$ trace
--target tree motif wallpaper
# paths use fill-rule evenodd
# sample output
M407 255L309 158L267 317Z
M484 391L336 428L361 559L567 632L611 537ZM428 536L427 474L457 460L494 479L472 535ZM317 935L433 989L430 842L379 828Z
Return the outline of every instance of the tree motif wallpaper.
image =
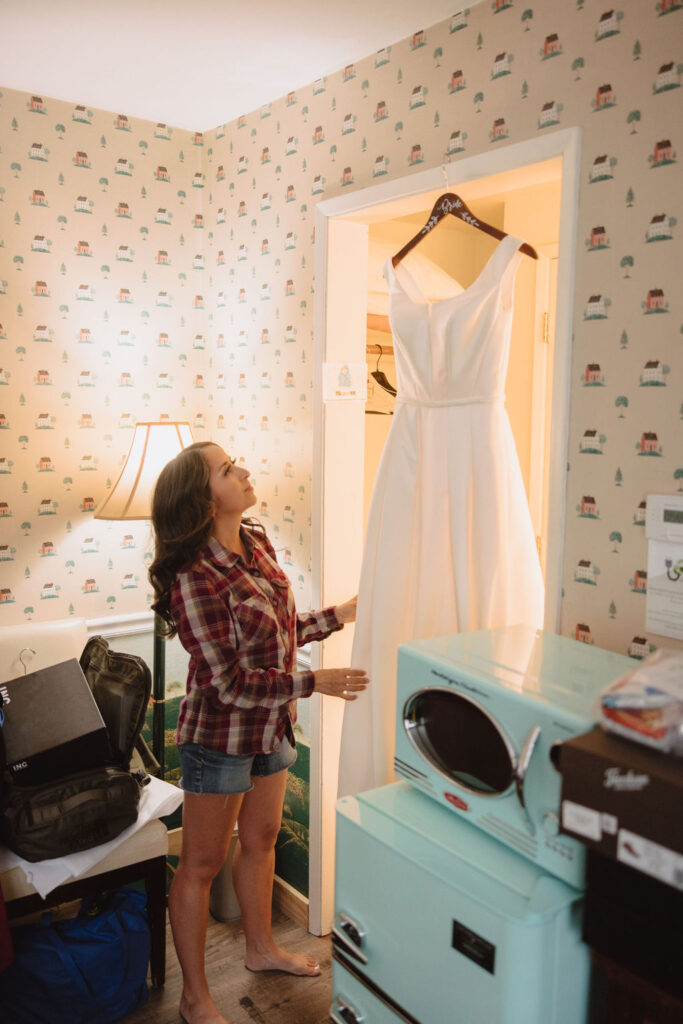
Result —
M0 538L3 622L57 618L73 614L94 618L146 609L146 566L150 557L149 528L145 523L106 523L93 520L92 511L116 480L138 419L188 419L198 439L206 434L209 347L203 291L203 139L198 135L33 95L6 92L2 98L2 203L0 427L2 431Z
M36 95L5 91L1 97L0 396L0 624L77 614L92 618L137 613L149 606L147 525L94 521L91 510L115 480L137 419L187 419L196 439L213 437L251 468L259 498L258 512L277 546L301 608L310 602L314 209L318 200L576 124L583 130L572 372L562 633L640 658L662 639L644 634L647 552L643 523L646 496L683 490L683 424L680 173L683 0L627 0L610 10L594 0L486 1L202 135Z

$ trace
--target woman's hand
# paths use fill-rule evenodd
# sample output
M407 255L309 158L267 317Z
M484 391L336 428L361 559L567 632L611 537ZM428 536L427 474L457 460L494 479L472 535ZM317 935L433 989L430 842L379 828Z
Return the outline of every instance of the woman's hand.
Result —
M369 679L365 670L350 668L340 668L338 669L322 669L314 672L315 682L313 691L348 701L356 700L359 693L367 687Z
M341 623L354 622L356 619L357 595L351 599L344 603L340 604L335 607L335 612L338 619Z

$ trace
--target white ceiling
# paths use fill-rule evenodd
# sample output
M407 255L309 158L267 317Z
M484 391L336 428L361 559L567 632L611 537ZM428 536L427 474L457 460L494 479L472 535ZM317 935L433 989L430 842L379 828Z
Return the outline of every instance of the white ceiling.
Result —
M251 0L19 0L0 0L0 24L3 42L0 63L0 86L29 92L193 130L209 130L336 71L412 34L449 17L459 6L458 0Z

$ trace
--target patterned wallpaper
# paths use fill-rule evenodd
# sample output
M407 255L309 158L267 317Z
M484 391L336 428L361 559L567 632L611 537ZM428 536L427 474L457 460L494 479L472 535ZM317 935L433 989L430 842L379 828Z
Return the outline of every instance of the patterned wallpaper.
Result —
M149 527L144 523L112 523L93 520L92 511L116 479L138 419L189 419L198 438L205 435L208 346L204 303L203 140L200 135L33 95L6 91L1 100L2 246L0 250L1 315L0 426L2 433L0 529L3 599L0 624L81 615L90 618L141 611L146 608L146 565L150 557Z
M679 212L683 0L627 0L611 10L593 0L485 1L198 138L185 131L9 91L0 101L2 202L0 426L2 433L0 547L3 562L1 623L76 613L89 617L143 609L148 598L143 561L150 553L145 525L98 523L89 513L124 458L135 418L187 418L197 438L213 437L246 462L255 477L261 517L275 542L303 607L310 597L310 487L312 454L313 216L316 201L427 167L577 124L583 129L571 399L562 633L640 657L662 639L644 634L647 552L643 521L645 496L683 490L683 427Z

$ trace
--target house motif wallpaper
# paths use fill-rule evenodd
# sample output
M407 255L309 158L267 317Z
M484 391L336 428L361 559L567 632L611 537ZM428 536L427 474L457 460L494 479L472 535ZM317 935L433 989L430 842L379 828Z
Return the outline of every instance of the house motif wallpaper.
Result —
M147 594L146 566L150 558L149 528L146 524L93 521L92 512L117 478L138 419L188 419L197 438L206 436L206 392L210 388L203 277L205 234L203 227L202 136L36 95L5 92L1 100L2 244L0 250L1 321L0 424L2 442L0 502L1 622L58 618L73 614L93 618L145 610Z
M223 273L216 271L211 299L216 317L227 302L226 334L238 377L233 420L250 438L259 433L260 456L271 473L273 429L287 432L292 422L301 447L292 460L297 480L310 464L309 428L310 358L313 342L313 207L316 201L420 169L577 124L583 129L569 442L562 633L640 658L662 641L644 634L647 552L643 521L647 494L683 491L683 310L679 288L681 173L677 150L680 145L683 2L626 2L611 10L591 0L557 4L547 0L534 4L488 0L412 37L242 117L211 134L206 167L207 182L227 185L227 194L209 196L206 219L214 225L214 267L221 265L220 251L236 254ZM267 421L253 410L253 393L265 380L279 389L280 411Z
M217 439L252 470L259 498L258 513L274 540L302 607L310 602L314 206L321 199L577 124L583 132L574 326L562 632L639 658L662 640L644 634L647 552L643 523L646 495L683 490L683 405L680 271L682 0L626 0L612 9L592 0L484 1L211 132L199 135L41 96L5 91L0 100L0 324L0 561L0 624L78 614L91 618L145 610L150 600L145 571L151 553L147 525L98 522L91 510L117 477L137 418L187 418L196 437Z

